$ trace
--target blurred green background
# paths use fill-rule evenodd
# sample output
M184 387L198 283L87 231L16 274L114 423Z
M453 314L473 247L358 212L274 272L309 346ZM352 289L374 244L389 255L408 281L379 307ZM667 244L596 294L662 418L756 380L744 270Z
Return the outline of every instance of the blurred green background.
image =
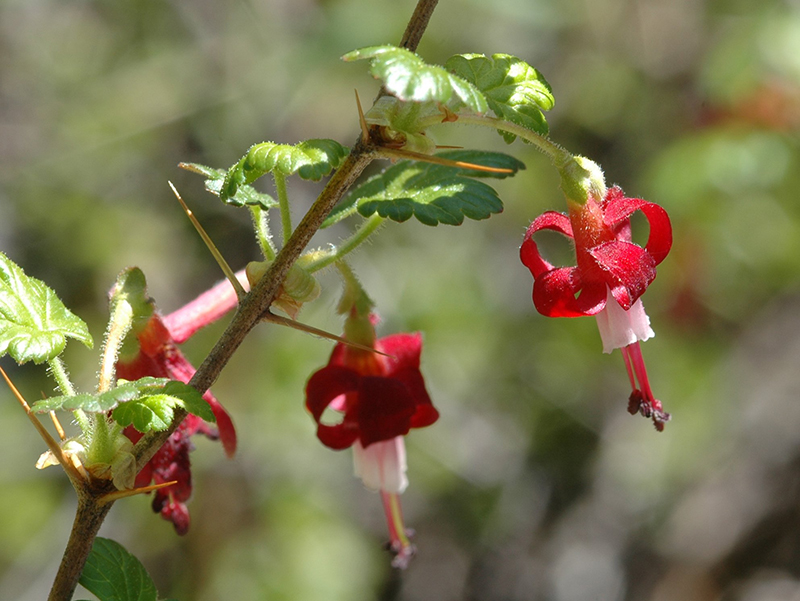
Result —
M229 462L218 444L196 439L191 532L179 539L142 497L117 503L101 532L134 552L153 574L162 596L187 601L535 600L774 601L800 597L800 144L800 4L787 0L441 0L418 52L431 63L461 52L516 54L541 70L553 87L557 105L548 117L554 139L603 165L609 182L666 207L673 220L676 244L644 299L658 336L643 346L654 390L674 417L663 434L625 412L629 390L620 355L603 355L594 320L549 320L536 314L530 299L532 279L516 255L526 226L545 209L564 210L555 172L541 155L519 143L507 148L498 135L456 127L439 135L438 142L513 152L529 167L512 180L497 183L507 210L487 221L456 227L391 224L352 260L384 319L378 333L424 331L423 373L442 419L408 437L411 485L403 498L408 525L416 529L417 557L406 574L393 573L381 544L387 537L379 499L352 477L350 451L335 453L319 444L302 402L305 379L328 360L330 343L269 325L249 337L213 389L239 426L239 454ZM98 345L105 327L107 290L122 267L139 265L162 312L172 311L220 278L220 274L168 191L173 180L235 269L258 256L246 212L224 207L202 189L202 178L177 169L179 160L228 167L254 142L331 137L349 146L359 131L352 89L368 100L378 90L363 64L343 64L337 57L356 47L398 42L414 4L409 0L3 0L0 4L0 249L56 290L70 308L87 320ZM38 601L46 597L73 518L74 494L62 473L32 467L44 447L8 391L0 393L0 601ZM323 297L302 311L302 320L335 332L342 326L333 311L340 287L334 272L325 272ZM53 390L42 369L1 360L25 395L32 401ZM72 343L65 357L80 387L93 387L98 354ZM183 349L197 363L221 333L225 320L194 337ZM289 180L297 219L318 193L319 185ZM338 228L314 239L320 246L346 235Z

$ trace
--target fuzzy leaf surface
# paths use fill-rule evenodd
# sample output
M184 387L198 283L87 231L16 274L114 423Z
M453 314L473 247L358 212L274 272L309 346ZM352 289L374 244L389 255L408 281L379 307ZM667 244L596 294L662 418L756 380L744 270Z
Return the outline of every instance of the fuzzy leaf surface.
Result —
M327 139L310 139L294 145L278 144L271 142L265 142L253 145L241 160L229 169L219 191L220 198L224 201L236 194L240 186L249 184L269 172L277 171L286 176L296 174L307 180L318 181L340 165L350 150L333 140Z
M246 206L258 206L265 210L278 206L277 202L273 197L268 194L260 192L251 186L247 185L240 185L234 195L223 199L224 203L229 205L239 207ZM221 198L221 191L227 171L210 167L204 165L193 163L179 163L182 168L205 176L205 189L215 195Z
M487 100L481 92L471 83L439 66L428 64L416 54L405 49L387 45L369 47L355 50L343 55L342 60L349 61L370 59L370 73L376 78L382 81L387 91L403 101L420 103L429 102L441 103L455 109L461 104L478 113L485 113L488 109Z
M491 58L476 54L466 54L452 56L446 63L446 68L473 84L484 94L491 109L498 117L524 127L542 135L547 135L549 129L543 112L553 108L555 101L549 84L537 70L518 58L507 54L494 54ZM511 142L517 137L512 134L501 132L506 141Z
M96 537L79 581L81 585L103 601L157 601L157 591L151 578L139 560L118 543L108 538Z
M58 410L73 411L80 409L87 412L100 413L106 413L121 404L161 390L170 382L167 378L144 377L138 380L129 382L123 381L117 386L105 392L99 394L83 393L71 396L57 396L35 402L31 407L32 411L39 413Z
M8 353L20 364L31 361L38 364L53 359L63 351L67 337L77 339L90 348L94 345L86 323L66 308L52 289L38 279L27 276L24 271L4 254L0 252L0 357Z
M476 220L486 219L492 214L501 212L503 208L502 202L493 187L475 178L501 178L512 176L525 165L515 158L501 153L466 150L441 152L435 156L457 161L468 162L486 166L510 169L511 173L492 173L415 161L401 161L367 180L360 186L330 215L325 225L330 225L357 211L366 218L375 213L398 222L404 222L413 216L426 225L434 226L439 224L460 225L465 217Z
M113 411L112 416L115 421L123 426L133 425L139 432L147 432L152 430L163 431L170 426L176 408L181 408L209 422L215 422L214 415L208 402L203 399L201 394L192 387L177 381L170 381L164 387L162 392L140 397L118 405Z

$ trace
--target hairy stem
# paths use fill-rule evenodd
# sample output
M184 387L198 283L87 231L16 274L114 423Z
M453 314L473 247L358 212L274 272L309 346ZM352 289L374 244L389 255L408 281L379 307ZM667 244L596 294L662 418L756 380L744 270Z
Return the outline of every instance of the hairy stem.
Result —
M284 246L291 236L292 230L291 214L290 209L285 175L274 169L272 172L279 204L281 218L283 241Z
M559 144L550 139L531 130L502 119L488 116L463 114L458 116L456 123L461 124L487 127L513 134L530 143L544 154L548 156L556 167L562 167L574 156ZM441 123L441 116L435 116L420 121L421 128Z
M67 369L59 355L48 362L50 373L55 380L58 388L63 395L71 396L75 394L74 386L71 381ZM91 427L91 423L85 412L81 410L77 410L73 412L73 416L83 432L87 432Z
M274 260L276 255L276 251L273 245L269 225L267 212L259 206L249 206L256 234L257 240L265 258L270 261Z
M312 259L309 264L305 266L308 272L313 273L322 269L336 262L354 250L361 244L387 220L376 213L371 216L358 227L353 234L344 240L334 248L329 251L325 251L321 252Z

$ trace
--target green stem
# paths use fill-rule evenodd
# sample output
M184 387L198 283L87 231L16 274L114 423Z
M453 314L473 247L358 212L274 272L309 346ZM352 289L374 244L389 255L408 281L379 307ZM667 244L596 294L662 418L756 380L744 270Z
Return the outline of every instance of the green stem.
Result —
M291 217L285 175L274 169L272 173L275 184L281 216L283 240L284 246L291 236L293 230L291 221Z
M354 231L352 235L341 242L340 244L329 251L323 251L314 255L309 263L305 267L309 273L313 273L322 269L332 264L341 259L346 255L354 250L382 225L387 220L375 213L366 220Z
M249 207L259 245L265 258L269 261L273 261L276 255L276 251L273 245L271 233L269 227L267 212L259 206L254 205Z
M74 386L71 381L65 365L59 355L48 362L51 374L55 380L58 388L63 395L72 396L76 393ZM72 413L82 432L88 432L92 426L89 417L81 410L77 410Z
M573 154L554 141L531 130L508 121L488 116L466 114L459 115L456 123L486 127L514 134L530 143L550 158L554 165L558 168L562 167L573 158ZM432 116L420 121L419 126L424 128L441 123L441 116Z
M72 396L75 394L75 389L70 379L66 368L60 356L57 356L48 362L51 374L56 381L57 386L63 395Z

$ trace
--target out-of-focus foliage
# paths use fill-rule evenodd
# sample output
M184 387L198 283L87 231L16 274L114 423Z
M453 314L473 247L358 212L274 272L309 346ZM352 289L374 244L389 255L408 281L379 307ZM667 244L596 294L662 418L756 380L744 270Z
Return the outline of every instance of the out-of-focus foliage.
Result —
M197 442L191 532L179 540L141 497L118 502L101 534L118 540L145 563L162 595L182 600L563 600L616 599L670 601L789 599L799 594L800 386L800 144L800 10L796 2L727 0L553 2L548 0L442 0L418 52L428 63L441 63L455 53L507 53L527 61L546 77L558 102L547 118L553 139L603 165L609 182L666 207L673 219L676 244L644 299L658 336L643 346L655 392L675 418L662 434L626 412L627 380L620 356L604 356L593 320L549 320L536 314L530 299L532 280L516 255L527 223L546 209L564 210L556 173L531 147L462 127L431 130L438 143L514 153L528 168L496 185L506 210L485 221L449 228L389 224L352 262L383 317L378 334L418 329L426 335L421 367L442 419L408 438L411 487L402 495L407 522L417 530L418 557L403 577L391 573L380 547L385 535L379 499L351 477L351 456L322 448L302 407L305 380L328 359L330 343L267 324L248 339L213 389L240 429L239 454L227 461L217 445ZM165 184L172 179L235 269L259 255L246 212L226 208L177 162L230 166L259 139L289 144L313 137L352 143L359 131L352 89L372 99L378 86L364 67L337 60L350 49L399 42L413 1L318 0L229 2L11 0L0 7L0 248L55 291L98 337L105 327L107 291L123 266L141 266L159 307L170 312L221 277ZM35 601L45 598L72 519L73 496L62 474L32 469L43 447L10 395L0 392L0 600ZM322 273L323 296L301 312L301 320L335 332L342 326L333 311L339 286L334 273ZM97 353L71 344L64 356L82 390L92 390ZM2 361L29 400L53 388L40 369ZM221 323L198 335L183 350L199 362L222 330ZM297 218L319 189L317 183L289 180ZM347 234L338 224L314 239L320 247ZM554 239L550 256L566 253Z

